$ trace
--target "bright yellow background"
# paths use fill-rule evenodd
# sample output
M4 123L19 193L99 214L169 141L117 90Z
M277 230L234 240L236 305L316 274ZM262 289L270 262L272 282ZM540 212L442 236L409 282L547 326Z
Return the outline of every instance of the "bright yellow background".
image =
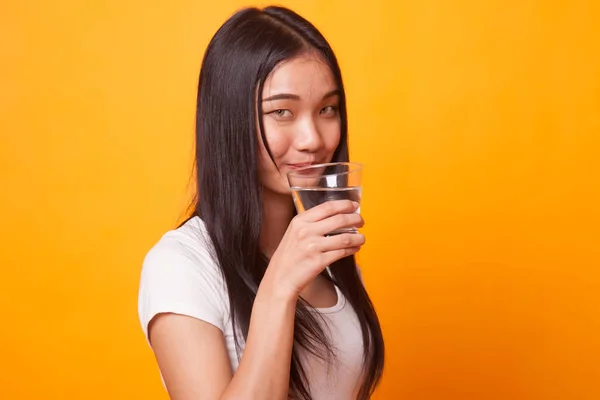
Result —
M600 378L600 7L598 1L458 0L348 2L350 1L284 1L313 21L330 40L339 57L347 85L353 157L367 165L364 206L368 244L360 256L365 278L381 317L388 345L386 374L377 399L437 400L600 399ZM153 358L137 320L137 287L142 257L163 232L175 225L182 213L190 169L195 91L201 56L213 32L243 1L196 1L151 2L138 0L52 1L5 1L0 8L0 158L2 193L0 300L0 399L166 399Z

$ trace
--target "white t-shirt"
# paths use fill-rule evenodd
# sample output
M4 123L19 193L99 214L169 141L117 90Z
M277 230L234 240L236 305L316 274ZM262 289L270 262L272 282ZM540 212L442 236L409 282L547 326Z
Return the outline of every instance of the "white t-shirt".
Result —
M169 231L155 244L145 257L141 275L138 309L141 325L148 340L148 323L159 313L176 313L200 319L219 328L223 333L233 372L238 368L238 361L233 335L233 329L229 313L229 302L227 289L219 268L210 254L211 243L202 220L195 216L179 228ZM363 355L363 346L361 329L355 312L336 286L338 300L335 307L316 309L323 317L325 331L329 336L336 356L334 365L327 365L322 361L308 355L306 368L312 396L314 400L343 400L356 398Z

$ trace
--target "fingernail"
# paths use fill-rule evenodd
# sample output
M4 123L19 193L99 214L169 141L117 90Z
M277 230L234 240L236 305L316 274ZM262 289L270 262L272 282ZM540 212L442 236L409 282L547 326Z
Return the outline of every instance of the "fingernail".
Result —
M361 205L357 202L353 201L352 203L355 209L358 209L360 206Z

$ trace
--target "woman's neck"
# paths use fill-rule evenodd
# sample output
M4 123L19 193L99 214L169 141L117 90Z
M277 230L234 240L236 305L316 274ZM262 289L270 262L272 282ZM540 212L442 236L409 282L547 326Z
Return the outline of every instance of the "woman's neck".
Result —
M259 240L260 247L266 256L270 258L276 250L294 215L295 209L291 195L283 195L264 188L262 198L262 207L263 211L262 222L262 227Z

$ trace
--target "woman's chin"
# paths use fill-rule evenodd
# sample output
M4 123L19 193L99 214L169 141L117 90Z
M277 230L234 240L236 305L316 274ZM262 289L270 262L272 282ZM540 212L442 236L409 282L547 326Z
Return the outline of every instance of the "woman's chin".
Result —
M289 185L275 185L271 186L263 185L263 196L268 195L266 196L289 197L290 201L292 199L291 191Z

